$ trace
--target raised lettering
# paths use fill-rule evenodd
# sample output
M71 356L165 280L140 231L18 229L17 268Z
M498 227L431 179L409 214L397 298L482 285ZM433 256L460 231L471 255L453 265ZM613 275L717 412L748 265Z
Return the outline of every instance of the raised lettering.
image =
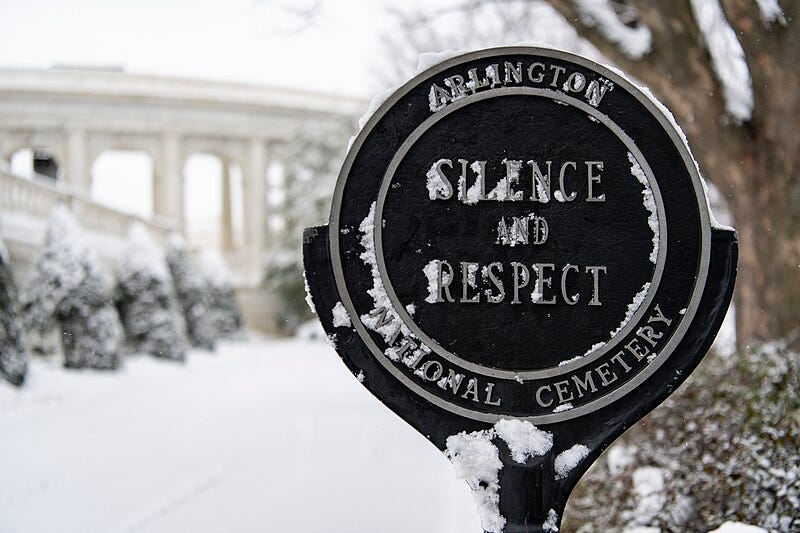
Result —
M492 393L494 389L495 384L489 381L486 388L486 395L484 403L488 405L499 406L501 402L500 398L494 399L492 397Z
M530 273L528 269L524 264L517 262L513 262L511 263L513 270L513 297L512 304L517 304L521 303L519 296L519 289L528 285L530 278Z
M542 398L542 392L546 390L551 393L551 389L550 385L543 385L537 389L535 394L536 400L539 405L543 407L548 407L553 404L553 399L550 399L546 404Z
M604 167L604 163L601 161L586 161L587 171L587 185L588 189L587 198L587 202L605 202L605 194L600 194L599 196L595 196L594 189L594 184L600 184L601 177L599 174L595 175L593 171L596 167L597 171L602 171Z
M592 376L591 371L586 371L583 381L576 375L571 376L574 383L579 398L583 397L585 392L591 391L593 393L597 391L597 387L596 387Z
M468 382L466 391L462 396L462 398L467 399L471 399L478 404L480 401L479 397L478 384L477 379L471 378Z
M637 361L641 361L642 359L650 354L650 350L645 346L640 345L638 339L634 338L625 345L625 347L630 353L636 357Z
M607 386L612 383L618 379L616 373L609 369L609 363L603 363L596 368L596 370L601 379L603 386Z
M556 195L556 199L561 202L570 202L574 200L577 196L577 192L573 191L569 194L566 193L564 180L566 172L566 169L570 167L574 170L577 168L576 162L569 161L564 163L561 167L559 174L559 195Z
M589 305L594 306L598 306L602 305L600 300L599 291L599 276L600 272L606 273L608 267L602 266L587 266L585 271L592 274L593 278L593 294L592 298L589 303Z

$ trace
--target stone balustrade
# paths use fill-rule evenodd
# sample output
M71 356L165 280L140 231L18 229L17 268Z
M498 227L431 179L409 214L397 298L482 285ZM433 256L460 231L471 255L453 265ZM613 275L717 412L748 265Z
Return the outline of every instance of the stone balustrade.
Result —
M0 222L5 218L17 215L41 222L46 222L54 208L60 204L67 205L81 227L88 231L120 238L124 238L133 222L139 222L147 228L157 242L164 244L169 234L176 229L176 224L168 220L146 219L130 214L124 213L97 203L65 188L48 183L46 178L37 178L29 179L13 175L6 170L0 168ZM40 240L35 236L31 236L33 241ZM32 246L38 244L31 241Z

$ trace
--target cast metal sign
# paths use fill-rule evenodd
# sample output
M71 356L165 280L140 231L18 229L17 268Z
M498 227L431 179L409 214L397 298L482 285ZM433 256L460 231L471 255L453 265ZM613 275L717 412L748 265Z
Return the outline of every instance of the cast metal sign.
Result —
M733 285L736 247L733 232L712 228L702 181L680 131L657 103L616 72L580 57L549 49L514 47L484 50L449 59L421 73L392 94L367 121L347 155L334 193L329 226L308 231L305 251L307 276L322 324L335 338L339 354L374 394L444 450L448 435L488 427L504 419L519 419L573 440L581 434L592 459L619 433L666 397L702 358L720 322ZM559 499L546 509L524 511L546 520L548 510L563 506ZM539 459L536 468L547 470L547 459ZM554 493L555 481L538 492Z

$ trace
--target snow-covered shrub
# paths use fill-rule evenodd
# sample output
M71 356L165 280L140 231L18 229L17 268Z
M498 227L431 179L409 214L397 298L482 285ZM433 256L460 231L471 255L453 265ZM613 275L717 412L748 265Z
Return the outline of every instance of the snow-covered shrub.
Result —
M240 307L234 291L229 272L221 255L213 250L207 250L202 253L200 260L200 266L203 282L209 295L209 299L211 320L218 337L227 338L235 337L242 333L244 323Z
M800 531L800 395L800 353L785 343L770 343L726 358L711 353L680 390L612 446L601 460L584 477L571 499L564 531L583 526L583 531L618 531L632 525L658 526L663 531L708 531L727 521L736 521L759 526L771 531Z
M52 214L36 264L33 278L23 296L24 320L29 332L41 339L55 331L60 335L66 366L72 368L88 367L102 369L113 369L119 366L120 359L121 339L119 319L111 302L111 294L101 273L99 259L85 244L81 231L71 214L65 206L59 206Z
M69 296L63 299L56 309L62 332L62 344L64 351L64 366L70 368L79 368L86 367L108 369L113 369L119 366L120 360L119 354L124 338L121 324L109 290L99 269L97 259L88 253L81 261L82 278Z
M58 206L51 215L43 242L35 266L33 278L22 295L25 322L28 329L34 333L44 335L58 327L56 308L79 284L83 275L80 258L86 249L79 227L66 207Z
M192 346L209 350L214 350L217 334L211 310L210 293L199 270L195 266L186 249L184 241L179 235L173 235L170 239L166 255L166 259L174 284L176 295L182 309L188 338Z
M116 300L127 340L133 350L148 353L160 357L181 361L186 358L187 344L183 319L173 292L172 281L165 259L158 249L144 226L135 223L130 230L129 243L117 267L117 291Z
M27 355L21 321L18 313L19 303L16 288L8 262L8 255L1 239L0 241L0 376L16 386L21 385L24 381L27 369Z

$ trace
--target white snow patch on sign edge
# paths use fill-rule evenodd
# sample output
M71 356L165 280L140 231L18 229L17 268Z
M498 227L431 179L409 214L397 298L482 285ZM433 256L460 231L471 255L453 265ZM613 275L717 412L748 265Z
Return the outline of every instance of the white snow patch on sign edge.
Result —
M628 306L625 317L618 327L610 333L610 338L612 338L618 334L630 321L643 302L646 296L651 284L650 282L646 282L638 293L634 297L632 301Z
M551 411L554 413L558 413L568 411L574 408L574 405L570 402L566 402L558 405Z
M648 224L653 234L652 242L653 246L649 258L652 263L656 265L660 238L660 233L657 209L653 192L645 174L641 166L632 153L628 152L628 158L631 165L630 172L644 187L642 192L643 198L643 204L648 213Z
M360 242L365 251L360 254L361 259L370 269L373 280L372 288L368 289L367 293L372 299L374 303L373 310L360 316L361 322L368 328L382 336L387 343L397 336L398 331L408 338L412 337L410 330L396 312L384 286L377 263L374 238L376 202L372 202L368 213L359 225L359 230L362 234ZM379 319L382 315L381 310L385 315L386 319L381 323ZM420 348L425 347L420 342Z
M559 480L564 478L588 456L590 450L587 446L580 444L576 444L568 449L563 451L556 457L554 465L556 474L554 479Z
M333 322L333 327L351 327L351 322L350 317L346 309L340 300L335 305L332 310Z
M326 337L326 341L329 346L335 350L336 350L337 346L337 337L335 333L331 333L333 334L328 334Z
M305 300L309 308L313 314L316 314L316 310L310 290L306 275L305 270L303 270L303 276L305 296Z
M359 120L359 129L363 129L366 124L369 120L386 100L396 91L397 87L389 87L376 93L371 100L366 111Z

